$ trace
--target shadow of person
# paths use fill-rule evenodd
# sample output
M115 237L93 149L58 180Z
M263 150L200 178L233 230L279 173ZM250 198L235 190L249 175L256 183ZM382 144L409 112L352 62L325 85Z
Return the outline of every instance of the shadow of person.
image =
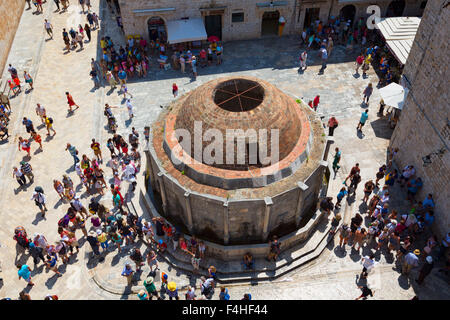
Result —
M353 77L356 79L360 78L362 76L358 73L356 73L352 75L354 76Z
M357 129L357 136L359 139L363 139L365 135L364 136L363 132Z
M55 273L53 276L46 280L45 285L48 289L52 289L59 277L58 274Z
M64 201L61 197L54 206L53 208L56 209L61 205L65 202Z
M40 148L38 148L38 150L37 148L33 154L36 155L43 152L44 151Z
M36 215L34 220L32 222L33 225L37 225L40 221L45 220L46 220L45 216L42 216L42 213L39 211Z

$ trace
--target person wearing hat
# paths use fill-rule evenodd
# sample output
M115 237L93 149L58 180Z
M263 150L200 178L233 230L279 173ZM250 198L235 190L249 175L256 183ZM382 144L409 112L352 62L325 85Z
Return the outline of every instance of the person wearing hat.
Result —
M170 300L172 300L174 297L177 300L179 300L178 292L177 287L175 282L172 281L168 283L167 288L167 292Z
M144 290L140 290L137 296L138 296L139 300L149 300L149 298L147 294Z
M143 284L149 295L149 299L152 300L154 295L157 299L161 299L158 294L158 292L154 283L154 278L149 276L150 277L147 277Z
M126 263L122 272L121 275L126 277L127 279L127 285L130 286L131 286L132 282L132 278L133 278L134 271L131 266L130 263Z
M430 273L434 266L434 264L432 256L427 256L426 258L426 262L422 267L420 271L418 279L416 279L416 281L418 284L422 284L426 276Z
M97 238L103 250L104 251L108 250L108 242L107 238L106 233L104 233L101 229L97 229L96 234L97 232Z
M410 273L411 269L418 266L419 265L419 261L420 251L421 250L417 249L412 252L409 252L409 253L405 255L402 268L402 273L403 275L407 275Z
M91 230L88 235L86 239L87 241L90 245L95 255L100 255L100 251L99 250L100 244L98 240L96 232L93 230Z

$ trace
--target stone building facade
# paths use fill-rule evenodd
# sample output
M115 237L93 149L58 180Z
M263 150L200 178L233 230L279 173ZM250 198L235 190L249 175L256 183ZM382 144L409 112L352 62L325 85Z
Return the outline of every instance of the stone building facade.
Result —
M177 20L185 18L203 18L208 36L213 35L217 36L224 41L260 38L264 36L273 36L278 34L278 19L281 15L286 21L282 35L297 34L316 20L327 21L330 16L339 16L356 21L361 17L366 18L371 15L366 12L368 6L374 4L379 5L381 16L405 15L416 16L421 15L427 1L414 0L299 0L268 1L264 0L243 0L239 1L227 0L198 0L194 1L160 0L147 1L143 0L119 0L125 35L139 35L149 38L149 29L158 24L164 29L164 24L171 20Z
M0 1L0 15L1 19L0 28L0 70L3 70L6 63L7 58L18 26L23 12L24 11L25 1L21 0L9 0L5 1Z
M428 193L432 193L436 203L435 214L436 218L435 229L441 236L450 230L450 193L449 189L450 179L450 112L448 83L450 82L449 75L449 69L450 59L448 55L449 46L448 37L450 30L448 23L450 19L450 6L446 0L429 1L423 16L410 53L403 72L404 79L403 84L410 89L408 94L398 123L393 133L390 145L399 148L399 152L395 161L400 168L410 164L415 166L417 173L424 181L424 185L417 198L423 200ZM427 160L428 155L431 163L423 165Z

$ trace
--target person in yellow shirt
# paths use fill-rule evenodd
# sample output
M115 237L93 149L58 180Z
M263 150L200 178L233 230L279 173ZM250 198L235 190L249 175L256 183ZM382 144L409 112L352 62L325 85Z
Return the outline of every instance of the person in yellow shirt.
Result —
M53 131L53 132L55 136L56 132L53 128L53 119L46 116L44 116L44 120L46 127L47 131L48 131L47 135L50 136L50 130Z

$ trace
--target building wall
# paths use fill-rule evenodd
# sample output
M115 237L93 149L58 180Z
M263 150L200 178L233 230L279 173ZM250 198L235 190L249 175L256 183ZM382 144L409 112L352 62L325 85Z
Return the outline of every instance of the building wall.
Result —
M139 34L148 37L148 31L147 22L150 17L160 16L164 21L177 20L184 17L195 18L203 18L207 15L214 14L222 15L222 41L252 39L261 37L262 18L265 11L279 11L286 21L283 35L300 33L304 27L306 10L313 8L319 8L319 19L326 22L330 16L339 16L340 10L347 5L354 5L356 9L355 21L361 17L366 18L370 15L366 13L367 7L372 4L380 5L381 16L385 16L390 0L375 0L371 1L363 0L358 0L342 3L337 0L294 0L274 1L274 3L282 2L286 5L270 7L258 7L256 3L268 3L270 0L204 0L188 1L166 0L119 0L125 34L130 35ZM420 7L422 0L405 0L406 6L402 15L420 15L422 11ZM175 11L165 11L142 14L133 13L133 10L142 9L160 9L163 8L175 8ZM233 12L244 12L244 22L232 22L232 16ZM200 8L212 8L208 10L200 10Z
M0 28L0 70L3 70L6 64L9 52L10 49L25 5L25 1L21 0L2 0L0 3L0 15L1 19Z
M424 181L424 185L417 198L422 201L428 193L432 193L436 203L435 213L436 217L435 229L441 236L450 230L450 214L448 210L450 206L450 152L449 148L450 138L450 125L449 120L450 112L448 88L449 79L448 68L450 61L447 53L449 48L448 37L449 32L450 6L443 8L445 0L433 0L428 2L403 73L407 80L403 82L410 88L401 116L392 136L391 146L400 148L396 161L397 165L401 167L411 164L415 166L417 173ZM422 157L423 157L442 148L447 149L443 157L431 156L432 164L424 168Z

